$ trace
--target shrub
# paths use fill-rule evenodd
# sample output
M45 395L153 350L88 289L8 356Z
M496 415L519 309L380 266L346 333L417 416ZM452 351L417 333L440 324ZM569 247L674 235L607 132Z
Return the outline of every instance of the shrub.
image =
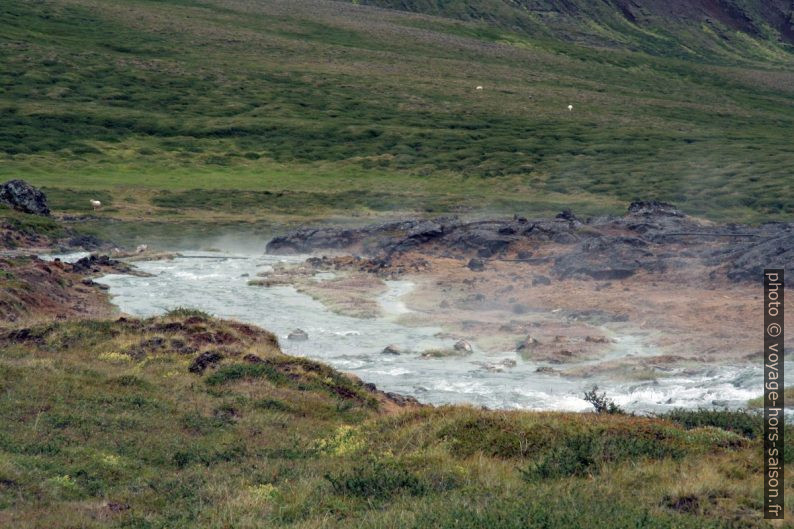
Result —
M329 481L337 494L366 498L385 499L397 494L404 492L414 496L419 496L425 494L427 488L423 482L406 468L402 463L394 459L381 460L371 459L365 463L357 465L349 471L333 475L326 473L325 478Z
M209 385L217 385L236 380L245 379L266 378L274 383L278 383L286 381L286 377L276 370L272 365L265 363L257 364L233 364L222 367L207 377L206 382Z
M597 393L598 387L594 386L592 390L585 392L584 400L592 404L596 413L619 414L624 414L625 412L611 399L606 396L606 393L599 394Z
M762 414L741 410L717 410L699 409L695 410L679 408L659 415L660 418L667 419L688 429L704 427L715 427L738 434L751 439L760 436L763 430L763 418Z
M184 318L191 317L195 317L207 320L211 319L212 316L206 312L197 309L185 307L178 307L168 311L166 314L167 317Z
M523 469L519 469L523 478L529 481L559 477L580 476L599 473L601 464L646 458L655 459L680 458L687 454L683 448L673 443L667 443L659 439L632 436L618 435L614 432L592 432L566 438L561 445L557 446Z
M564 444L556 448L525 469L518 469L526 481L533 481L537 479L543 479L566 476L581 476L595 471L596 460L595 456L596 448L593 436L583 435L573 437L565 440Z

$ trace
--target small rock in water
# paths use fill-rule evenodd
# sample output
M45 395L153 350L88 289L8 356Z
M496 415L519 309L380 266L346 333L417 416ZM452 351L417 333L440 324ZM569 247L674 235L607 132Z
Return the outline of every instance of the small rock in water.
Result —
M288 339L294 341L305 341L309 339L309 337L307 333L301 329L296 329L288 334Z
M382 354L397 355L401 355L402 351L397 345L391 344L390 344L383 349Z
M509 368L515 367L517 366L517 362L515 360L511 359L504 359L499 363L503 366Z
M516 350L521 351L534 348L536 346L540 345L540 342L532 336L526 336L528 337L518 344Z
M466 353L472 353L473 349L472 345L467 341L463 340L459 340L459 341L455 343L454 348L455 351Z

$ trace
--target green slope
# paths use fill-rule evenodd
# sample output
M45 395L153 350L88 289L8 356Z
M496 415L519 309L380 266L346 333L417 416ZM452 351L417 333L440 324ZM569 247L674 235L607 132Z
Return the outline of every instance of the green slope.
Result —
M352 5L344 2L213 0L51 0L44 2L5 2L0 12L0 178L22 177L49 188L106 189L135 186L138 211L157 191L218 188L319 193L329 197L327 211L464 210L481 207L503 210L548 211L569 203L587 212L614 211L636 196L677 201L686 211L718 219L757 220L790 218L794 205L791 187L794 75L786 46L737 30L732 37L744 45L724 44L716 55L700 44L715 41L708 26L685 26L695 36L676 45L696 49L698 58L632 51L631 47L592 47L560 38L552 29L538 35L507 25L488 25ZM576 24L632 39L592 18ZM345 202L363 187L374 193L376 198ZM317 212L314 198L292 212ZM115 199L119 211L133 207ZM633 24L636 33L650 30Z
M659 55L714 61L733 60L733 55L766 59L754 46L748 46L748 38L760 42L766 46L791 52L794 41L794 6L786 0L613 0L485 0L474 2L466 0L354 0L353 3L479 22L534 36L549 36L561 40L642 51Z

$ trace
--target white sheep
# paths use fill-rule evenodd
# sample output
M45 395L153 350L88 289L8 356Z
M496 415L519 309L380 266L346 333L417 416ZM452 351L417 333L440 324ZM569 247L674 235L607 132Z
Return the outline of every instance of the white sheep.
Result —
M479 85L477 87L476 85L476 90L480 91L483 90L483 86Z
M142 245L138 245L136 249L136 253L142 253L148 250L148 245L144 244L140 244Z
M98 210L100 209L102 205L100 201L98 200L91 199L90 202L90 203L94 210Z
M568 108L569 111L572 111L573 109L573 105L571 104L569 104L567 108Z

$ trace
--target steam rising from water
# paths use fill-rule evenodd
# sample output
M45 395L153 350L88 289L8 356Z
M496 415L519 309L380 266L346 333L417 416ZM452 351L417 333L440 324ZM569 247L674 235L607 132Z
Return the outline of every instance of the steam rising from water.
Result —
M678 407L744 406L748 400L762 393L762 366L725 365L706 368L696 372L675 368L666 376L650 381L628 382L603 375L585 379L536 372L543 364L523 360L513 352L490 354L478 351L471 356L421 359L420 351L451 347L454 341L437 337L441 329L433 327L407 327L396 322L397 316L409 310L399 299L413 287L408 281L389 281L389 290L379 300L387 316L370 320L358 319L334 314L309 297L288 286L266 288L247 285L247 281L258 272L280 262L301 262L305 256L254 256L219 254L189 253L185 256L205 255L209 257L137 263L141 270L155 275L151 277L108 275L98 281L109 286L113 300L124 312L137 316L152 316L180 306L199 308L220 317L235 319L258 325L277 334L283 350L288 354L309 357L325 362L341 370L352 372L382 389L415 396L421 401L435 404L463 402L503 409L515 408L577 411L591 408L582 398L583 392L596 384L620 405L630 410L649 412ZM636 336L619 337L618 356L642 347ZM304 329L310 337L305 343L287 340L288 333L296 328ZM382 354L383 347L392 343L412 352L399 355ZM518 364L512 368L499 365L506 358Z

